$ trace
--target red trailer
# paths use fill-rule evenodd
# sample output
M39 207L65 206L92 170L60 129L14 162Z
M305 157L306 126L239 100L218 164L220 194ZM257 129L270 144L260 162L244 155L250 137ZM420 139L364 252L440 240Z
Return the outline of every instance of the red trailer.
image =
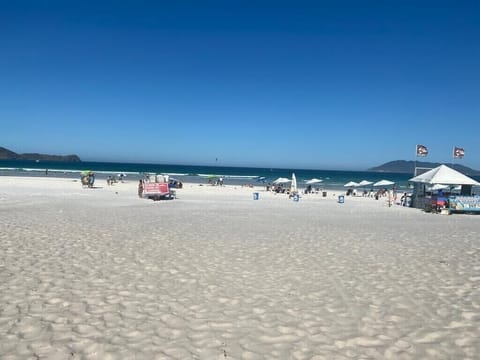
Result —
M166 182L145 182L143 188L143 197L154 200L171 199L175 198L175 193L169 189L169 184Z

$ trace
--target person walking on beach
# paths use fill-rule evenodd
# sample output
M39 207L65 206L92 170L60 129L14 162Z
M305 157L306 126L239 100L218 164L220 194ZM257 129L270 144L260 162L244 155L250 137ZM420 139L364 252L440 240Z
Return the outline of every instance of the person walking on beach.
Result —
M95 178L95 174L93 172L89 172L88 175L88 187L91 188L94 186Z
M143 195L143 191L144 185L143 187L143 182L140 178L138 186L138 195L141 199Z

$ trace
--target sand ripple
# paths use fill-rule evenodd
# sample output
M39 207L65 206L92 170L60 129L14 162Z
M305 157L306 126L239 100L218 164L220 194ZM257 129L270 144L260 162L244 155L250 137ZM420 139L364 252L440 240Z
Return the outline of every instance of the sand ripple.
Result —
M222 196L206 205L207 197L189 200L187 191L178 200L154 204L131 197L116 205L94 200L91 204L78 196L67 202L60 197L16 209L15 198L5 204L12 211L2 211L0 239L0 358L5 359L288 359L453 359L480 358L480 244L478 239L479 217L452 216L444 217L419 213L415 210L365 206L360 203L342 207L329 199L305 200L295 205L285 199L262 197L263 204L237 195Z

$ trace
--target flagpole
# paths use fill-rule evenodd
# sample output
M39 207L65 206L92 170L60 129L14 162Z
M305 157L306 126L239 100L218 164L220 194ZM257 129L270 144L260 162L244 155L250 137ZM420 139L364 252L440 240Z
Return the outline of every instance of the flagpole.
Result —
M415 152L414 165L414 173L413 175L415 178L416 174L416 166L417 162L418 150L418 143L415 148Z
M455 147L454 145L452 152L452 167L454 170L455 164Z

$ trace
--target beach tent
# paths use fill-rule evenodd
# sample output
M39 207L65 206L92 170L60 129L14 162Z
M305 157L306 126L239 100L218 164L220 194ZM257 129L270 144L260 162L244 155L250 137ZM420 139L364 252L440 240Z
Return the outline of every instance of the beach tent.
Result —
M374 187L383 186L387 186L394 185L395 183L395 182L388 180L381 180L373 184Z
M460 193L463 195L471 195L472 186L480 186L480 183L473 179L445 165L441 165L413 178L409 179L409 181L415 183L413 202L413 207L420 208L426 208L431 200L425 196L426 185L433 185L438 184L454 186L461 185Z
M359 185L359 184L353 181L351 181L347 183L343 186L346 187L358 187Z
M445 165L441 165L435 168L415 177L408 180L416 183L431 184L458 185L469 185L480 186L480 183L473 179Z
M319 183L323 181L323 180L315 178L309 180L308 181L307 179L306 184L310 185Z

